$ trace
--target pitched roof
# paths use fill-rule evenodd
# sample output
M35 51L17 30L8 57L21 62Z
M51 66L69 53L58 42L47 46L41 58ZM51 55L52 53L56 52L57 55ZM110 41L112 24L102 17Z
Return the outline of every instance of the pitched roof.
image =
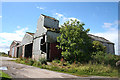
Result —
M31 35L32 36L34 36L34 33L29 32L25 32Z
M115 44L106 39L102 37L97 36L90 34L88 34L88 36L97 41L108 43Z
M43 16L54 20L58 21L60 21L52 17L44 15L45 14L40 14Z
M21 41L18 41L14 40L13 42L17 43L21 43Z
M15 43L14 46L17 46L21 44L21 41L17 41L15 40L11 43L10 47L13 43Z

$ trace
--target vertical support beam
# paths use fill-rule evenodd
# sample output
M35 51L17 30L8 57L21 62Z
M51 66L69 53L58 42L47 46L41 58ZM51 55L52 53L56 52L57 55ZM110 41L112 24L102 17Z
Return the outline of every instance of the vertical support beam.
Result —
M46 42L46 51L47 55L46 53L47 57L46 59L49 59L49 55L48 50L49 50L48 47L48 42Z
M23 45L22 52L22 56L24 59L25 55L25 45Z
M47 39L47 35L45 35L45 39L46 45L46 59L49 59L49 50L48 52L49 48L49 47Z

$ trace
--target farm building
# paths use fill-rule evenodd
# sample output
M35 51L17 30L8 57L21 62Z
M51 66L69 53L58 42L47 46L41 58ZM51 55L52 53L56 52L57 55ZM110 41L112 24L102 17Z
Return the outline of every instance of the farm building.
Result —
M47 16L46 16L42 14L38 20L37 29L35 35L34 33L33 48L33 57L31 58L35 59L39 59L41 57L45 57L43 58L49 59L51 60L55 58L59 58L61 54L61 50L58 50L56 47L57 43L58 45L57 40L57 38L60 34L58 30L59 30L59 21L54 18Z
M87 35L90 37L91 37L92 41L97 41L101 42L105 47L106 45L106 52L108 53L115 54L114 45L115 44L106 39L102 37L97 36L90 34Z
M9 56L13 57L17 57L18 56L17 53L17 47L20 45L21 41L15 41L15 40L11 43L10 47Z
M28 57L32 58L32 54L33 46L33 39L34 33L26 32L26 33L23 38L21 44L22 50L22 54L21 52L22 56L23 57L29 58Z
M52 60L58 58L60 58L62 49L58 49L57 50L56 45L60 43L57 43L57 37L60 36L59 29L60 29L59 25L59 21L57 19L41 14L38 20L37 25L37 29L35 33L26 32L26 34L24 36L22 42L21 40L21 44L19 41L19 45L17 42L13 41L10 47L10 55L12 55L12 57L25 57L27 58L29 57L33 59L38 60L40 58L44 58L48 60ZM108 53L115 54L114 47L114 43L113 43L108 40L104 38L100 37L90 34L87 35L92 38L93 42L94 40L99 41L105 46L106 46L107 50L105 51ZM11 51L14 49L12 48L15 48L16 53L15 54L11 54L13 53ZM16 55L17 53L17 56Z

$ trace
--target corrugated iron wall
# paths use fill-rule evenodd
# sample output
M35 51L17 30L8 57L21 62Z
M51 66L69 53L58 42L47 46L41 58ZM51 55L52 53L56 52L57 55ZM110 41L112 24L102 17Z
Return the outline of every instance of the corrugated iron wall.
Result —
M49 52L50 60L56 59L60 59L61 58L61 54L62 50L57 48L56 45L59 43L50 43L50 47Z

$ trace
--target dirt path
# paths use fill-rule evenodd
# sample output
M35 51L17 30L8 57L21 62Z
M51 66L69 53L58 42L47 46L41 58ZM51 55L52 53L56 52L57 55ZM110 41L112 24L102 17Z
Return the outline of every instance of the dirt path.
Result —
M9 60L13 60L13 58L4 57L0 57L2 60L2 65L0 65L0 66L4 66L8 68L8 70L4 71L4 72L8 74L14 78L82 78L77 76L76 76L68 74L56 72L44 69L42 69L35 67L22 64L16 63L12 61L6 61ZM82 77L83 79L81 80L91 80L91 78L103 78L104 77L99 77L93 76L95 77L91 76L93 77ZM110 79L111 80L119 80L117 79ZM109 79L105 79L105 80L109 80ZM98 79L93 79L96 80ZM100 79L102 80L104 79Z

